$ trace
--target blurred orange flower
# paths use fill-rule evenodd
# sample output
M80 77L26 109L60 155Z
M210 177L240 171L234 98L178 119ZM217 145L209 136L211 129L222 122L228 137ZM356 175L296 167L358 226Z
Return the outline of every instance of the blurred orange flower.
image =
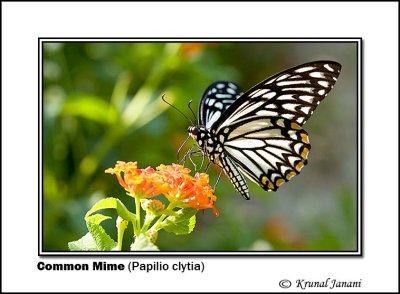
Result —
M217 198L214 194L214 190L210 187L208 174L202 173L198 173L193 177L189 174L191 170L180 165L175 164L169 165L160 165L155 170L150 167L143 169L137 169L137 162L126 162L118 161L114 168L110 168L105 171L106 173L115 174L121 186L132 196L151 197L162 194L176 207L189 207L197 209L205 209L212 208L217 217L219 212L214 205Z
M201 53L203 52L206 47L215 47L219 45L218 43L212 43L205 42L201 43L186 43L182 44L182 48L183 56L189 59L196 57Z

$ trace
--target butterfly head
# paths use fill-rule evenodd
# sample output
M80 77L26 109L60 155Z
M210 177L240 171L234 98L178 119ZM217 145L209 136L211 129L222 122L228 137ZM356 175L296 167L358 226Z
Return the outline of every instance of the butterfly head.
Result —
M189 135L200 145L201 148L203 145L204 139L206 139L208 138L207 133L208 135L208 132L205 127L201 126L190 126L188 127L188 131Z

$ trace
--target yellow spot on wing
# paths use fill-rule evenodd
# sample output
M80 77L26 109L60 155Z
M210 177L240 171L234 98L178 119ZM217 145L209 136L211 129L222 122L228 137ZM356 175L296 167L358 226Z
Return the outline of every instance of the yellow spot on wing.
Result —
M263 176L261 181L264 186L266 185L268 181L266 176Z
M285 184L285 180L283 179L278 179L276 182L277 186L281 186L284 182Z
M309 149L308 148L304 148L304 149L301 154L302 158L305 159L307 158L309 151Z
M292 128L295 129L300 130L301 128L302 127L298 124L294 122L292 122L291 125Z
M297 174L293 171L292 171L288 173L286 177L287 179L288 180L289 180Z
M273 188L274 190L274 186L272 182L268 182L268 188L272 190Z
M303 133L301 133L301 138L304 143L309 143L309 139L307 134Z
M302 171L300 170L304 167L304 163L303 162L299 162L295 167L297 171Z

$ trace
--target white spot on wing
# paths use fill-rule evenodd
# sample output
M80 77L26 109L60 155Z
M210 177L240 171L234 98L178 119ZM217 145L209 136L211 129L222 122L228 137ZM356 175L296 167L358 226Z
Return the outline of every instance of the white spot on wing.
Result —
M231 83L228 83L228 86L233 89L237 89L238 88L235 84Z
M319 84L324 87L327 88L331 85L326 81L318 81L318 85Z
M309 76L316 78L325 78L325 76L323 72L312 72L308 74L310 75Z
M290 138L294 140L295 140L299 139L297 137L297 132L293 130L289 130L288 133Z
M334 72L334 69L328 64L324 64L324 67L329 70L329 71Z
M290 151L290 147L289 147L292 142L292 140L288 139L276 139L272 138L268 140L268 145L279 147L283 148L289 151Z
M265 98L270 99L276 96L276 93L275 92L272 92L265 94L261 97Z
M267 109L277 109L277 106L274 104L269 104L264 107Z
M221 89L225 87L225 84L220 83L215 86L219 89Z
M288 110L296 112L297 110L294 108L300 105L299 104L289 103L285 103L284 105L283 103L283 108Z
M280 81L285 79L291 75L289 74L285 74L277 78L277 81Z
M323 95L325 94L325 90L323 89L321 90L320 91L319 89L318 94L322 96Z
M277 114L277 112L273 111L263 110L261 110L257 112L256 115L265 116L276 116Z
M300 91L304 92L308 92L312 94L314 93L314 88L310 87L304 87L300 88L301 87L297 88L282 88L282 91L289 91L300 92Z
M273 126L270 120L271 119L259 119L254 121L241 125L234 129L232 131L229 135L228 140L242 135L242 134L251 132L256 131L262 129L269 128Z
M293 156L289 156L288 159L291 165L294 166L296 161L300 160L299 159L298 157Z
M310 106L304 106L306 107L301 107L301 111L306 114L308 114L311 108Z
M278 82L277 85L280 86L296 85L301 84L310 84L309 80L299 80L297 81L286 81Z
M293 72L300 73L312 70L315 68L311 66L307 66L309 67L303 67L296 70Z
M273 83L276 79L275 77L274 79L268 80L265 84L265 85Z
M280 164L281 160L278 159L278 158L263 150L259 150L260 155L275 169L278 169L277 166L278 161Z
M297 143L294 147L295 152L298 154L300 154L300 150L303 145L302 143Z
M230 146L235 147L240 149L247 148L256 148L263 147L265 146L265 142L261 140L253 139L237 139L239 140L234 140L226 142L225 145L226 146Z
M288 100L298 100L292 96L294 95L292 94L283 94L285 95L281 95L276 99L281 100L285 100L283 99Z
M250 133L245 136L247 138L255 138L264 139L277 138L281 138L282 136L281 130L279 129L266 129L268 130L263 130L256 132Z
M311 103L312 103L315 97L314 96L306 95L300 95L299 98L304 101Z
M215 102L215 107L219 109L222 109L223 108L223 104L221 102L217 102L216 104Z
M291 120L293 119L295 115L293 114L282 114L281 116L284 118Z
M212 128L211 127L220 116L221 114L221 112L217 111L218 112L214 112L212 116L210 118L206 124L206 128L208 129Z
M268 89L259 89L255 91L249 95L252 99L253 98L263 95L265 93L270 92L270 90Z
M225 150L239 161L241 162L248 168L254 172L255 172L260 169L258 169L250 160L249 162L248 158L240 151L229 147L225 147Z
M219 93L215 95L217 98L232 98L232 95L228 94L221 94Z
M283 128L284 126L285 128L284 121L283 119L278 119L276 123L277 123L277 125Z

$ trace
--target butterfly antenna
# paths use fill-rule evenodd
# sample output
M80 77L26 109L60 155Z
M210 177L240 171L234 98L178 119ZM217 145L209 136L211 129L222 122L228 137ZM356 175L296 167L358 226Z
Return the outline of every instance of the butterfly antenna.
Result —
M172 104L165 100L164 96L166 95L164 93L162 96L162 100L167 104L176 110L184 116L191 124L192 125L194 125L193 121L180 110Z
M191 107L192 100L190 100L188 104L188 108L189 108L193 116L195 121L197 121L197 118L195 113Z

